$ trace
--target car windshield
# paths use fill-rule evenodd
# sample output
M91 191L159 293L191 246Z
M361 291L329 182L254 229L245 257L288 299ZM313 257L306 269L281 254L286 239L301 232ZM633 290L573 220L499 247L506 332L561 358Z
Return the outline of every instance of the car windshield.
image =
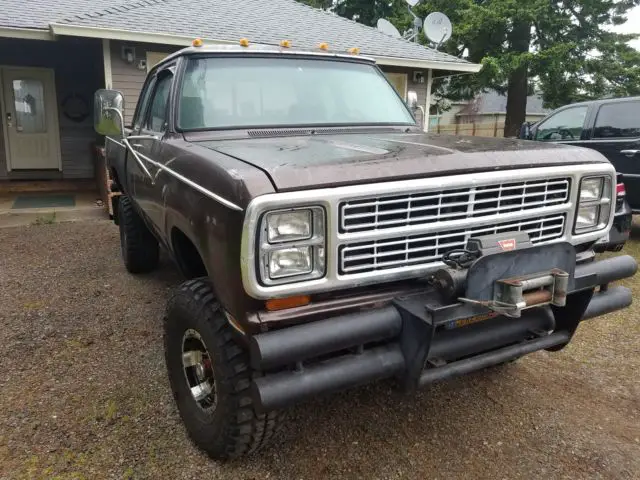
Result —
M279 58L251 57L239 58L210 57L190 59L187 65L180 97L178 126L183 130L277 127L293 126L366 125L414 125L415 121L407 107L380 71L372 65L354 62L283 57Z

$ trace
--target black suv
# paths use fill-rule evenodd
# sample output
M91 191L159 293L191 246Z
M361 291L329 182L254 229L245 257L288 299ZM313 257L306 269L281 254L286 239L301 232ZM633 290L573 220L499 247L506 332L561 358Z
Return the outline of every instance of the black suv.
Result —
M524 124L519 137L526 139L540 141L571 144L589 148L599 151L613 164L619 174L617 187L618 197L615 222L608 239L603 239L601 246L606 244L608 249L613 250L620 249L628 238L631 225L631 213L640 213L640 96L627 98L607 99L572 104L557 109L540 121L532 125Z

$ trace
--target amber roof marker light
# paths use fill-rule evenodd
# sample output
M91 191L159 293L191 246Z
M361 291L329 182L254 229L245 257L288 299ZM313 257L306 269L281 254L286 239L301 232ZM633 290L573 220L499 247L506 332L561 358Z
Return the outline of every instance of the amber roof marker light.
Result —
M318 45L318 48L322 50L327 51L329 50L329 45L327 44L329 43L323 42Z
M280 43L280 47L285 48L291 48L292 44L293 43L289 40L282 40Z
M249 41L247 38L241 38L239 42L240 46L245 47L249 47L250 42Z
M192 42L192 46L195 47L202 47L204 42L203 41L201 38L195 38Z

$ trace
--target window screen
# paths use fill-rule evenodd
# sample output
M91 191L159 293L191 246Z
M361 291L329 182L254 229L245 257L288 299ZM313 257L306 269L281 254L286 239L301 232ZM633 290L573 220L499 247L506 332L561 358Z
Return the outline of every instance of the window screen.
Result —
M606 104L599 109L596 120L593 138L617 138L640 137L640 101Z

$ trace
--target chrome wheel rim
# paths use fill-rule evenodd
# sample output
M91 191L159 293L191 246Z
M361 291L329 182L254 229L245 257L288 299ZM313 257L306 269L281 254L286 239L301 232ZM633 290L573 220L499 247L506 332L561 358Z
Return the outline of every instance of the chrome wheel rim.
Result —
M215 409L217 402L217 396L216 385L213 370L213 363L212 358L200 334L193 329L189 329L184 333L182 344L182 360L184 376L189 390L194 400L201 409L207 412L210 412Z

